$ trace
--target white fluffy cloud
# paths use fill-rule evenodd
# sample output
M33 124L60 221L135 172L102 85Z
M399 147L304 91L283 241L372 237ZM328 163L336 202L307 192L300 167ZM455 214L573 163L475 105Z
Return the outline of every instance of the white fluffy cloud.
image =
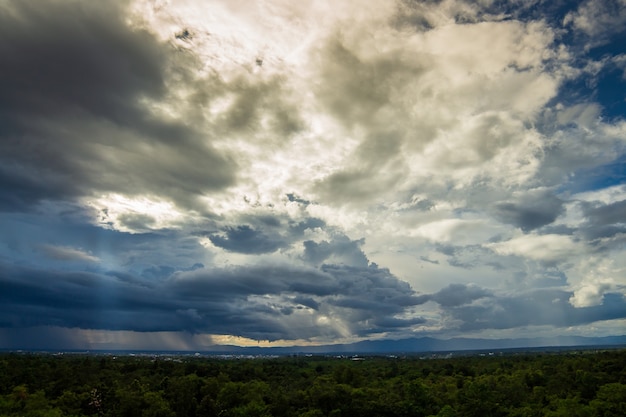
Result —
M607 37L613 33L623 31L624 24L626 24L626 1L622 0L587 0L580 5L576 11L569 12L564 19L564 24L573 26L577 31L581 31L592 39L592 46L597 43L603 43L607 41Z
M513 255L549 263L564 262L569 258L578 256L584 251L584 247L582 247L575 242L568 236L552 234L540 235L529 234L511 239L504 242L487 244L486 246L503 255Z

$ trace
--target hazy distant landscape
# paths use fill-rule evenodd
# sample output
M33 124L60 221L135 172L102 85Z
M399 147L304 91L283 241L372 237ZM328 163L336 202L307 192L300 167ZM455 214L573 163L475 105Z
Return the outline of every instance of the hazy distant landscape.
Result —
M461 353L466 352L496 350L506 350L523 352L538 351L565 351L580 348L586 349L595 348L617 348L626 346L626 336L590 337L571 336L563 337L545 338L515 339L487 339L455 338L446 340L431 338L417 338L394 340L365 341L349 344L334 344L315 346L262 347L256 346L214 345L202 350L170 351L156 350L82 349L65 349L61 347L54 349L42 349L36 346L20 345L9 348L0 349L6 351L36 352L40 351L57 352L128 352L149 354L153 352L176 353L183 355L189 355L198 352L205 354L281 355L302 354L412 354L428 352L454 352Z
M626 346L626 336L613 336L609 337L592 338L580 337L561 337L549 339L538 338L532 339L499 339L495 340L485 339L457 338L445 340L430 338L420 338L397 340L366 341L350 344L315 346L271 347L266 348L258 347L216 346L206 352L218 352L222 351L251 353L256 352L266 352L280 354L299 353L297 352L319 354L348 352L358 354L386 354L401 353L408 354L424 352L457 351L469 351L503 349L517 349L521 351L530 350L534 348L551 348L567 350L573 347L593 347Z

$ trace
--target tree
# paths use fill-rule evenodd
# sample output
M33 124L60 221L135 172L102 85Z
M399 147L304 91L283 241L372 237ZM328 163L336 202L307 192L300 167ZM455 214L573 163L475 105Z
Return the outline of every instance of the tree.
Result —
M143 397L144 410L142 412L141 417L176 417L176 415L170 408L168 403L162 396L160 392L146 392Z
M589 403L594 416L609 417L619 417L626 416L626 385L619 383L611 383L600 386L596 398Z

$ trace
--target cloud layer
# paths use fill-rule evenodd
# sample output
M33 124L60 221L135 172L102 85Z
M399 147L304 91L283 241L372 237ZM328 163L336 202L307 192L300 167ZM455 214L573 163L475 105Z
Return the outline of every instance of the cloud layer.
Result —
M0 299L0 325L15 345L33 329L45 328L69 340L109 340L141 346L136 331L165 346L211 343L229 336L235 341L268 340L277 343L321 343L383 337L536 334L617 334L625 318L625 204L626 106L610 92L624 88L623 1L585 1L559 6L541 2L385 1L365 6L353 1L297 3L277 0L256 3L188 0L172 3L149 0L115 1L98 4L77 0L0 3Z

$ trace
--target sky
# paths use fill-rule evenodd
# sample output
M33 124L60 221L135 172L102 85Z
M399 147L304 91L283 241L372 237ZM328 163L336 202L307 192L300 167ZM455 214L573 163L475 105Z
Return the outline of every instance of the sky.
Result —
M265 346L312 345L420 337L508 338L624 335L626 327L626 0L479 0L383 0L372 2L349 0L116 0L104 2L73 0L0 0L0 348L155 349L198 350L216 344Z

